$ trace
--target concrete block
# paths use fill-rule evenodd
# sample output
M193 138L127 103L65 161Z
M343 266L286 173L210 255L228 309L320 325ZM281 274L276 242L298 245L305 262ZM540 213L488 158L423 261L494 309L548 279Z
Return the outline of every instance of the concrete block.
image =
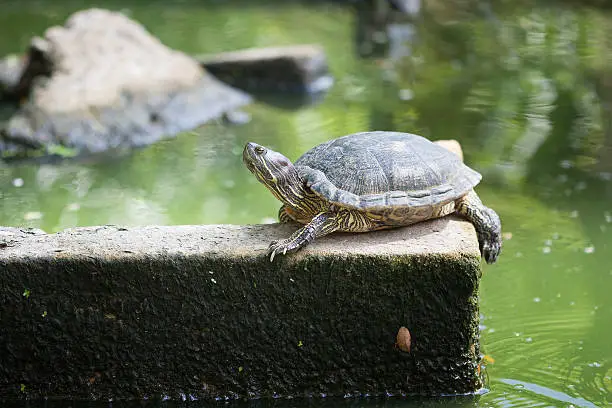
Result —
M333 79L329 71L326 55L322 47L315 45L305 44L297 45L246 49L221 53L197 58L205 69L226 83L249 92L290 91L304 93L317 93L326 91L333 85Z
M451 139L447 139L449 140L438 140L434 142L434 143L438 144L443 147L459 156L462 162L464 158L462 148L460 144L457 140Z
M0 398L142 399L161 395L202 399L227 398L390 395L432 395L473 393L482 386L478 374L478 290L481 271L478 244L472 224L450 216L403 228L362 234L334 234L317 240L299 252L270 262L264 253L270 241L288 236L297 226L276 224L243 226L224 225L123 228L107 226L72 229L52 234L4 228L0 243Z

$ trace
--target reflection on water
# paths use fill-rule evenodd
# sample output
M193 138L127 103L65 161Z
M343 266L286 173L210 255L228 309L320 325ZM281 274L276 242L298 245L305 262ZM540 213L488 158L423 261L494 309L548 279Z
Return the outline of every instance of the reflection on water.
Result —
M511 386L516 390L525 390L535 394L535 398L540 397L545 401L547 399L551 399L559 402L563 402L572 405L582 407L597 407L594 404L582 398L572 397L562 392L556 391L539 385L528 383L524 383L519 381L507 379L501 379L500 382ZM529 400L527 403L533 406L533 401Z
M489 357L490 392L478 398L418 401L392 400L330 401L319 405L400 406L604 406L612 401L612 261L612 112L612 17L606 12L567 6L540 5L527 1L487 6L490 2L429 1L410 22L395 20L387 38L410 38L410 43L392 44L386 49L396 50L392 62L372 53L355 52L355 25L360 11L336 2L278 2L274 8L258 6L256 1L235 8L231 2L188 1L174 3L129 1L107 6L126 9L169 45L195 54L249 47L317 42L325 46L335 78L334 90L323 101L294 109L277 98L248 108L254 119L246 126L207 125L193 132L104 162L0 166L0 225L25 225L55 231L76 225L127 224L265 223L276 217L278 203L243 166L239 156L247 140L267 145L293 159L312 146L336 136L369 129L391 129L416 133L435 139L459 139L464 147L466 161L485 175L478 194L502 217L506 242L497 265L484 267L482 287L482 349ZM15 52L24 49L30 36L82 6L86 2L10 2L0 17L0 52ZM290 404L300 406L315 404L310 401Z

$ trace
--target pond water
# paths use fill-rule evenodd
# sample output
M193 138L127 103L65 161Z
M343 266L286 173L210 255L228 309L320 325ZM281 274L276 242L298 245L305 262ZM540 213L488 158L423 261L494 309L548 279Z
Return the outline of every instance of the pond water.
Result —
M404 36L408 41L392 44L385 59L376 54L382 43L356 45L356 11L338 2L246 1L38 1L3 1L0 17L0 54L24 51L30 38L79 9L94 5L125 11L169 45L195 55L249 47L304 43L321 43L327 53L336 84L322 102L295 109L290 102L256 103L246 109L252 116L251 123L238 127L214 123L130 154L100 162L69 162L59 165L0 165L0 225L37 227L49 232L75 226L110 224L136 225L155 224L259 223L274 220L279 205L274 198L243 166L240 153L247 140L266 145L294 159L315 144L344 134L371 129L407 131L435 139L458 139L463 145L466 162L483 174L484 180L477 190L484 202L501 214L505 239L503 253L495 266L484 265L481 293L482 348L488 359L489 392L473 400L326 401L322 405L380 406L575 407L609 406L612 401L612 41L612 16L604 10L574 6L572 2L499 1L492 7L485 1L429 1L410 24L400 22L388 28L392 38ZM293 401L271 405L309 406L314 403Z

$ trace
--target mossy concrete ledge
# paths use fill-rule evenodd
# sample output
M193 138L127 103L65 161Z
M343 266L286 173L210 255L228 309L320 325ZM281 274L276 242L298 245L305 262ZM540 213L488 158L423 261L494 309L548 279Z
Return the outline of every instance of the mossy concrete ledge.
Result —
M481 265L475 232L471 224L452 216L399 229L363 234L335 234L318 240L298 253L268 261L265 252L270 240L286 237L297 227L293 225L225 225L122 228L110 226L71 229L54 234L1 229L0 241L0 398L140 399L161 396L207 399L228 398L462 394L475 392L482 386L477 373L478 353L478 293ZM411 335L409 353L395 344L399 327L407 327Z

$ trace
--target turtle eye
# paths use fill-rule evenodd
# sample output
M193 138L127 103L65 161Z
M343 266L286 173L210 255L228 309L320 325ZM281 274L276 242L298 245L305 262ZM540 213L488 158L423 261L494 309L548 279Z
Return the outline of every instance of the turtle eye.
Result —
M264 148L260 146L256 146L254 149L254 150L256 153L261 155L261 154L265 153L265 149Z

